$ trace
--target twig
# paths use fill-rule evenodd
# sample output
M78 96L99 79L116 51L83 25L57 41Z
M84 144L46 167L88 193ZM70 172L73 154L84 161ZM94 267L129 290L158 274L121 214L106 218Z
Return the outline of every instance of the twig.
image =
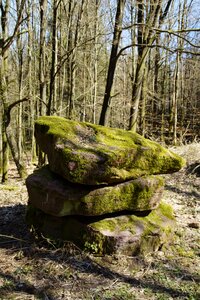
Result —
M0 237L9 238L14 240L24 242L28 242L22 239L17 238L12 236L1 234L0 233ZM11 241L10 240L10 242L11 242Z

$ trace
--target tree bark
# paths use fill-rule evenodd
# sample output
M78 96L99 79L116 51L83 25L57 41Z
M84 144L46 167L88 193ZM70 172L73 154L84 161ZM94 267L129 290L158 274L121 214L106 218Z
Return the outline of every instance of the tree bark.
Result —
M38 114L43 116L44 110L43 108L46 103L46 67L45 48L45 42L46 22L46 14L47 4L47 0L40 0L40 33L39 52L39 89L40 91L39 108Z
M2 106L3 115L2 116L2 183L6 183L8 179L8 168L9 158L8 160L9 152L9 148L7 139L6 134L6 113L5 113L8 105L7 103L8 99L7 98L8 76L7 71L8 73L8 51L7 47L5 50L6 39L7 41L8 35L8 20L9 4L10 4L9 0L6 0L5 6L4 7L2 1L0 1L1 16L2 38L1 52L0 63L0 95Z
M105 90L103 103L99 122L100 125L105 125L106 119L106 115L108 108L111 95L111 91L113 83L114 75L116 67L118 49L120 41L122 30L122 26L123 16L125 4L125 0L118 0L117 5L117 9L115 18L115 22L113 38L112 47L110 57L108 70Z
M56 99L56 78L57 76L56 71L58 50L57 39L58 16L58 8L59 2L58 0L54 0L53 3L53 16L52 35L52 53L51 62L50 79L49 98L47 106L47 115L49 116L55 111Z

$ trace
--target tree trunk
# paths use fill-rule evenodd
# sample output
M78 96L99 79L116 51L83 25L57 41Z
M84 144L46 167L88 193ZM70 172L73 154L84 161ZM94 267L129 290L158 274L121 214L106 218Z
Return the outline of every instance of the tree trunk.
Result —
M115 70L116 69L117 57L118 49L120 41L120 39L122 31L122 26L123 16L125 4L125 0L118 0L117 5L117 9L115 18L115 22L113 39L112 46L109 63L108 71L107 75L106 86L104 96L103 104L100 116L99 124L101 125L105 125L106 119L106 115L109 104L113 82Z
M6 135L6 113L5 113L8 105L7 103L8 99L7 99L8 77L8 49L4 50L3 48L5 44L8 37L8 17L9 7L10 3L9 0L6 0L5 6L1 3L1 16L2 38L2 45L1 49L0 66L0 95L2 106L3 115L2 118L2 183L6 183L8 179L8 165L9 159L8 161L9 152L8 143Z
M35 106L34 87L32 83L33 81L33 33L33 29L31 23L31 12L33 15L33 7L31 3L33 1L29 0L28 1L28 5L27 10L28 18L27 22L28 32L28 67L27 65L28 71L28 98L30 99L29 114L30 137L31 149L31 161L35 163L36 157L36 147L34 135L34 126Z
M50 79L49 98L47 106L47 115L49 115L49 116L55 111L56 101L56 72L58 49L57 41L57 37L58 17L58 8L59 2L58 0L54 0L53 3L53 16L52 35L52 53L51 64Z
M138 46L138 59L137 64L134 81L133 80L132 95L132 101L130 113L130 120L129 127L132 131L136 131L137 126L137 122L139 107L139 103L141 95L142 83L145 68L145 64L146 62L144 59L142 60L144 45L143 47L144 34L144 30L142 25L140 25L138 28L137 42ZM142 24L144 23L144 1L138 1L138 9L137 22L138 24Z
M40 0L40 34L39 53L39 85L40 93L39 106L39 110L38 114L43 116L44 110L43 108L46 103L46 67L45 48L45 41L46 21L46 14L47 4L47 0Z
M95 37L94 44L94 56L93 73L93 87L94 85L93 92L93 101L92 105L93 109L93 117L92 119L94 124L96 124L96 108L97 96L98 78L98 47L97 43L98 41L97 37L98 29L98 12L100 0L96 0L95 13L94 30L94 39Z
M69 38L69 43L68 48L71 53L68 65L68 81L69 85L68 106L68 110L67 114L69 119L72 119L74 115L74 106L75 86L76 66L76 56L77 46L79 39L80 30L80 26L82 19L85 0L82 0L79 9L76 24L74 35L74 39L72 39L72 34L70 30L68 34ZM69 16L71 12L72 14L72 8L70 4L69 9Z
M5 104L4 102L3 116L2 121L3 119L2 126L2 183L6 183L8 179L8 168L9 158L8 160L9 154L9 148L7 139L6 135L5 118L4 109L5 111ZM1 94L1 98L2 100L2 96Z
M22 99L23 97L23 55L22 36L18 34L17 36L16 41L17 46L18 62L18 100ZM19 103L18 107L17 126L17 137L18 135L17 141L18 159L21 160L22 160L22 151L23 139L22 120L22 111L23 113L22 105L24 104L20 103ZM17 6L17 10L19 13L20 7L20 1L18 0L16 2ZM19 33L21 29L21 25L18 30L18 33Z
M147 79L148 71L147 66L144 71L143 81L142 85L141 98L141 109L140 120L141 118L140 125L140 129L141 135L145 136L146 128L146 110L147 94Z

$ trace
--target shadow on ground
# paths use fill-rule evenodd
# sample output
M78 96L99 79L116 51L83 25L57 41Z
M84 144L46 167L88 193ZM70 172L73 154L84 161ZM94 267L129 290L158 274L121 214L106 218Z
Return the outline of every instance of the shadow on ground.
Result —
M26 224L25 219L26 209L26 205L18 204L17 205L7 206L0 207L0 235L1 233L0 240L0 247L6 247L12 245L13 243L26 242L31 238L30 232Z
M0 251L4 250L5 258L0 257L1 260L8 259L7 263L11 264L13 259L17 262L4 270L0 268L0 299L8 299L13 292L24 293L27 295L33 295L39 299L57 300L54 295L53 291L57 285L63 291L66 287L73 295L75 287L79 289L82 295L86 292L90 295L90 291L94 290L94 282L100 288L104 282L112 286L112 282L116 282L124 284L130 288L143 289L147 289L154 293L161 293L168 297L183 299L190 299L190 293L182 290L179 286L169 286L167 279L161 282L159 276L157 280L148 273L141 278L127 275L120 271L113 270L107 266L104 265L103 260L97 263L93 257L81 251L68 243L64 246L57 248L52 244L44 243L39 240L37 241L33 238L25 222L26 205L15 205L11 206L0 207ZM172 280L181 282L183 279L192 283L200 280L196 275L185 271L181 266L175 265L169 261L163 261L159 266L157 263L151 265L154 271L158 268L158 273L160 272ZM56 274L53 269L49 270L49 262L56 266L62 266L62 270L68 270L67 274L62 273ZM141 269L149 269L144 261L137 259ZM95 295L88 299L116 299L114 298L95 298ZM61 292L59 299L70 299L61 296ZM84 296L78 299L86 299ZM19 298L23 300L29 298ZM29 269L24 267L28 265ZM198 294L196 299L200 298Z
M178 194L182 194L183 196L190 197L195 197L200 200L200 193L199 193L195 191L187 192L189 191L184 191L174 186L170 185L167 185L166 183L165 188L165 189L173 192Z

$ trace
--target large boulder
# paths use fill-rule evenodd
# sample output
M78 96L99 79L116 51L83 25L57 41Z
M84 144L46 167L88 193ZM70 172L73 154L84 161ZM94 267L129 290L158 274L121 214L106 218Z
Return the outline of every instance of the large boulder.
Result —
M36 140L42 151L47 154L50 167L52 171L57 173L71 182L90 185L109 184L121 182L151 174L158 174L176 172L184 165L184 160L177 155L166 149L157 143L144 138L138 134L132 132L119 129L114 129L88 123L79 122L68 120L64 118L52 116L39 117L35 124L35 134Z
M119 212L126 211L143 211L155 209L158 205L161 199L164 183L162 178L154 175L140 178L111 186L89 186L71 183L50 171L48 166L46 166L28 176L26 183L29 196L29 203L45 212L45 213L56 216L77 215L93 216Z
M26 218L29 225L34 227L37 232L41 233L46 237L64 241L71 241L84 249L100 254L106 254L117 253L130 255L145 254L159 249L164 244L168 244L173 236L173 228L175 227L175 223L171 206L161 203L158 208L143 216L138 216L134 214L129 215L125 215L101 219L99 218L80 217L74 216L60 217L50 216L30 205L29 204Z

